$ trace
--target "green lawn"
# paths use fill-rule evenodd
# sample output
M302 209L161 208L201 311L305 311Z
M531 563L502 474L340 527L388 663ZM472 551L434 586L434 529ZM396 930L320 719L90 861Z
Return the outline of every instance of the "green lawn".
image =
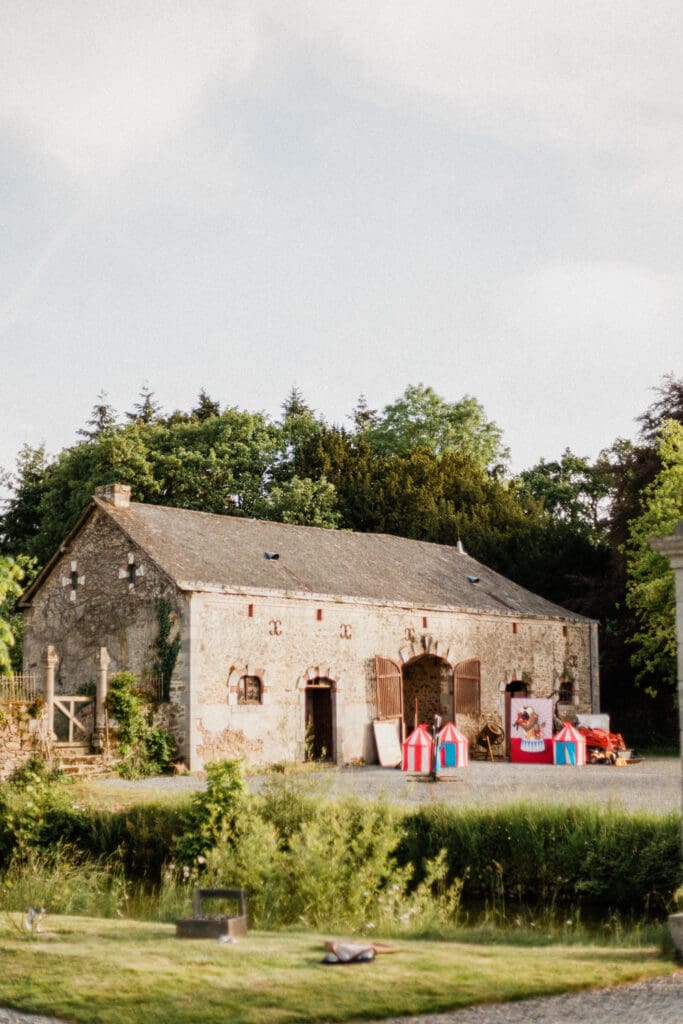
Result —
M175 926L77 917L47 918L43 936L22 936L8 915L0 919L0 1004L89 1024L255 1024L359 1020L440 1011L483 1002L509 1000L619 983L672 972L676 965L661 958L656 949L588 946L517 947L401 940L398 954L381 955L372 963L342 966L321 965L324 935L253 932L235 944L175 939Z

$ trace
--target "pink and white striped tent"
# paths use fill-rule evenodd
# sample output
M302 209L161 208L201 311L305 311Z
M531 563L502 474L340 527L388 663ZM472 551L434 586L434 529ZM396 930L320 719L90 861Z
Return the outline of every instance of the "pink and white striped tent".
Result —
M437 739L438 763L440 768L453 767L466 767L469 762L469 739L455 727L454 723L447 723L439 733Z
M581 766L586 764L586 741L584 736L570 724L566 723L563 729L553 737L554 764L559 765Z
M433 740L428 728L424 725L419 726L409 735L403 744L403 751L402 770L406 771L429 774L432 770Z

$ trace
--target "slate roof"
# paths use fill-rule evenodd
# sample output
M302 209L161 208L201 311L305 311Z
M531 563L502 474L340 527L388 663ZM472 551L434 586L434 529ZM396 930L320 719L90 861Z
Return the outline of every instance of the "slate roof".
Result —
M419 607L446 607L483 612L582 621L590 620L531 593L453 547L381 534L359 533L289 525L137 503L121 508L95 497L89 509L100 508L183 590L273 591L411 605ZM30 587L21 604L30 603ZM266 552L279 555L278 559L265 557Z

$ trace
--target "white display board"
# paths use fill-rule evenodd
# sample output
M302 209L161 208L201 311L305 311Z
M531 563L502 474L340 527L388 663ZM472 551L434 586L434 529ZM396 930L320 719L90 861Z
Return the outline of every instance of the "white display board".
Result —
M373 722L373 728L379 764L383 767L397 767L401 762L402 757L401 740L401 718L386 720L377 720Z

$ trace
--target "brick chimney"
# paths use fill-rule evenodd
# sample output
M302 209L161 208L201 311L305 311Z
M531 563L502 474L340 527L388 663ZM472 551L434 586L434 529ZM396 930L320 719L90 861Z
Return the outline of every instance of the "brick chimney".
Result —
M117 508L128 508L130 503L131 489L130 485L119 483L115 483L100 487L95 490L95 496Z

